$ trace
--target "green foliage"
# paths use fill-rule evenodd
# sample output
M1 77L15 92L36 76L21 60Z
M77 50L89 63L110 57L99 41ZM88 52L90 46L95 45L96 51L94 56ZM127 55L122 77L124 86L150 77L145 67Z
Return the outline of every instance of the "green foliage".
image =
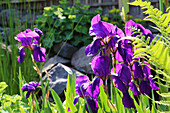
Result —
M54 5L49 7L45 7L43 11L43 15L37 20L36 19L37 27L39 28L44 32L44 36L45 38L43 41L43 45L48 48L52 47L53 43L59 43L59 42L68 40L72 45L77 46L81 46L89 44L92 40L89 35L88 32L89 30L92 17L96 15L97 13L101 13L101 10L99 9L94 12L92 12L88 10L89 7L90 6L81 4L79 0L77 0L75 5L71 7L67 5L67 0L62 0L64 1L60 1L60 3L58 6L54 6Z
M157 84L158 83L160 87L160 91L161 93L158 92L159 95L162 96L161 100L159 101L155 101L153 97L152 99L153 103L158 103L156 104L170 106L170 100L168 91L170 80L170 45L169 41L170 33L170 12L164 13L151 5L151 2L144 2L141 0L136 0L133 2L129 4L132 5L143 7L141 8L146 10L143 13L147 14L148 16L143 19L154 23L157 27L152 27L158 30L162 35L157 35L151 43L149 45L149 38L146 42L145 39L145 37L140 38L142 39L137 39L132 43L137 44L133 47L135 48L134 57L136 57L140 56L145 59L151 64L155 66L155 69L151 68L158 74L160 74L164 76L161 79L159 75L156 75L155 79L156 77L158 80ZM165 110L169 111L170 110L169 107L165 107L164 111ZM160 80L165 82L163 85L161 81L160 83ZM155 108L152 108L152 112L154 109ZM160 110L162 109L158 107Z
M113 24L114 25L118 25L116 26L123 30L124 28L124 23L120 14L121 10L120 12L120 9L112 8L114 9L109 10L109 14L107 14L103 16L102 20Z
M16 16L10 13L9 16L9 21L6 20L2 21L2 28L10 27L9 28L8 33L8 37L3 37L1 34L0 37L0 75L0 81L7 82L5 83L9 86L6 89L6 93L11 95L19 93L19 83L18 85L19 79L18 80L19 73L18 75L19 66L21 66L22 74L22 76L27 82L35 80L36 76L36 72L33 70L32 69L32 64L33 64L29 53L31 53L25 49L26 54L25 59L27 62L24 61L23 64L19 65L17 58L19 55L19 51L18 46L19 46L17 42L14 38L16 35L17 34L23 30L23 29L28 27L28 21L27 19L23 26L22 27L13 23L15 23L13 16ZM5 0L6 4L6 8L7 7L10 9L8 10L12 10L10 6L9 0ZM29 13L30 6L28 6L27 9L26 13ZM25 11L26 7L24 5L22 6ZM3 48L1 44L5 44L6 46L4 47ZM7 27L5 23L9 23ZM34 24L32 23L30 26L31 26ZM1 8L1 3L0 6ZM5 38L4 40L2 39ZM23 13L22 11L21 13ZM19 17L15 17L17 18ZM5 33L5 30L4 31Z
M13 112L17 113L21 111L26 112L26 109L29 109L29 106L25 105L26 104L22 101L22 97L19 95L15 95L11 96L3 93L5 93L5 90L8 85L4 82L0 82L0 104L1 102L0 108L0 112L4 112L15 113Z

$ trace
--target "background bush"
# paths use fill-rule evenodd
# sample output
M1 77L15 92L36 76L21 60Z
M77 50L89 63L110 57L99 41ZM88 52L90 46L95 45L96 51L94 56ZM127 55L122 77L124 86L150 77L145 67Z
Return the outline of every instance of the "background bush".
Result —
M43 31L45 39L43 41L43 45L48 48L52 47L53 43L53 42L57 43L68 40L71 44L78 47L86 45L90 43L92 39L93 38L88 38L90 37L88 33L92 17L96 15L97 13L101 13L102 9L98 9L94 12L92 12L88 10L89 7L90 6L81 4L80 1L76 1L76 2L75 6L69 7L67 1L58 1L61 3L57 6L44 7L43 13L40 18L36 21L37 27Z

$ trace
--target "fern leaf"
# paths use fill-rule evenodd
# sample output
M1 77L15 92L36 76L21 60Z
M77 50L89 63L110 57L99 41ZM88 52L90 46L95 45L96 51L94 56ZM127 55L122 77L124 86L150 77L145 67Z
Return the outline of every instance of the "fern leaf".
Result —
M167 27L169 22L170 22L170 14L168 14L164 22L163 23L164 26Z
M161 23L164 21L168 14L164 14L159 18L161 19L159 19Z
M160 70L156 70L155 69L156 73L161 74L168 79L170 79L170 76L168 75L164 72Z
M152 54L156 52L158 49L160 45L160 43L158 42L150 49L152 50L150 50Z
M160 64L164 66L166 64L168 55L168 48L165 48L162 53L160 57L159 56L159 60Z
M154 51L152 52L154 56L156 56L158 58L161 56L164 45L164 42L160 43L156 43L158 44L158 48L156 50L152 50Z
M170 33L170 25L169 25L166 30L166 32Z
M160 96L165 97L170 97L170 92L166 93L161 93L160 95L159 91L156 91Z

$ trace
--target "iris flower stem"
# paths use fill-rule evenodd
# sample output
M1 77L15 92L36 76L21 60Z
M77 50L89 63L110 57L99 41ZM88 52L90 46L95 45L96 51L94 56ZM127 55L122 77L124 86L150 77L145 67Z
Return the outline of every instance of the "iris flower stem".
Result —
M33 108L35 112L36 113L36 104L34 96L34 93L36 92L32 91L32 100Z
M48 101L49 95L50 93L48 89L49 83L49 75L47 71L44 72L46 73L48 78L47 79L46 86L47 84L46 89L46 101Z
M114 71L116 74L116 54L113 54L113 61Z
M105 92L109 98L109 96L107 84L107 77L108 79L107 75L105 79L104 82L105 80L104 88Z
M40 78L40 81L41 81L41 86L42 86L42 93L44 97L46 95L46 101L48 101L48 98L49 98L48 84L49 85L49 74L46 72L48 79L47 79L46 89L44 89L44 87L43 87L43 80L42 80L42 75L40 70L37 65L36 62L34 59L33 55L31 53L32 60L35 66L35 68L34 69L36 70ZM42 109L44 108L44 105L42 105ZM46 90L46 92L45 91ZM45 93L47 93L45 94Z

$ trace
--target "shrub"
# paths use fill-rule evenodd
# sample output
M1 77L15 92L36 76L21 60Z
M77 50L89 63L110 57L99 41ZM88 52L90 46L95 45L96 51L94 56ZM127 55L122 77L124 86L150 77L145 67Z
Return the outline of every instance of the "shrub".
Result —
M89 44L91 42L91 38L89 38L88 32L90 25L90 24L92 17L98 13L101 13L101 9L98 9L94 12L92 12L88 10L89 7L90 6L81 4L79 0L77 0L75 5L71 7L69 6L67 0L64 0L59 2L61 3L57 6L44 7L43 13L40 18L36 21L37 25L38 28L42 29L45 35L43 36L47 38L45 39L44 39L42 43L48 48L52 47L53 43L53 42L57 43L68 40L72 45L77 46L81 46Z

